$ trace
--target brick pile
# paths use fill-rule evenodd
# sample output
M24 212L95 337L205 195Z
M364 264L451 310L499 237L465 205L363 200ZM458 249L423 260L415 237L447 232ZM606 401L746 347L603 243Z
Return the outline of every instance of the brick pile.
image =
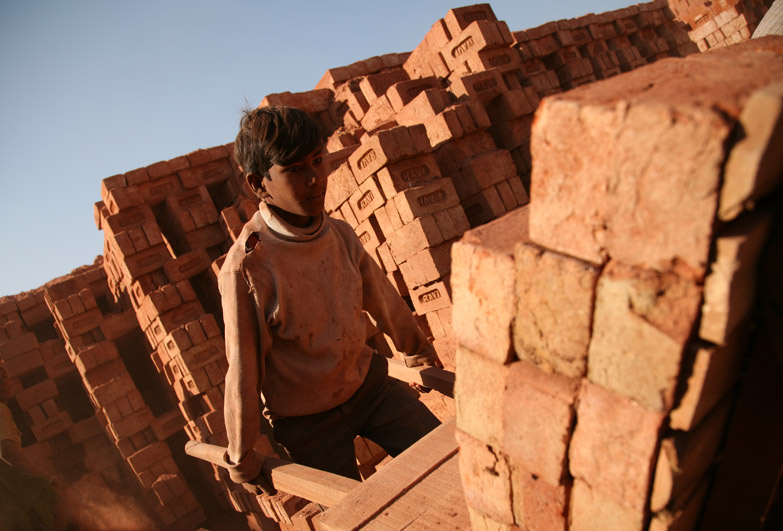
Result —
M689 26L688 36L698 47L699 51L705 51L712 48L723 47L749 39L758 23L766 12L771 3L760 0L725 0L718 2L707 2L691 0L669 0L669 6L675 17Z
M543 100L532 131L533 168L530 205L467 233L453 248L454 332L458 343L456 393L461 472L474 529L605 529L608 521L619 529L690 529L698 521L727 424L740 367L749 349L757 269L767 242L775 217L779 218L781 124L783 110L783 42L778 36L687 58L665 60L636 71Z
M59 497L64 500L91 498L90 507L114 511L120 516L125 511L115 506L111 500L125 498L126 508L136 512L131 521L145 525L154 513L153 504L146 503L140 489L133 487L132 475L105 430L105 417L95 412L95 397L85 392L82 367L72 356L71 342L67 337L94 344L96 336L103 336L99 325L104 322L95 300L109 293L101 263L91 266L86 266L33 291L10 297L4 297L0 303L0 353L11 380L13 398L8 402L22 436L22 444L27 457L49 476L58 479ZM68 303L62 302L57 321L47 304L51 291L78 278L87 291L72 294ZM91 522L90 509L81 504L64 507L66 521L82 524ZM133 387L118 389L121 395L133 392ZM66 305L73 310L66 314Z

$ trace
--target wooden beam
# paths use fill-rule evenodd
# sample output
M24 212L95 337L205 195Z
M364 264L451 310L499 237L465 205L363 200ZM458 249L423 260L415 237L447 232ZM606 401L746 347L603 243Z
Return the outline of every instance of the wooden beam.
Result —
M335 504L347 495L351 490L360 485L359 481L290 462L274 457L264 456L263 469L271 475L272 484L276 489L311 501L325 507L329 507ZM188 455L199 458L219 466L227 466L223 459L226 448L219 446L196 441L188 441L185 446L185 451Z
M407 367L403 361L395 359L383 358L387 360L389 369L389 376L407 383L416 383L428 388L434 389L445 395L453 398L454 392L455 373L440 368L424 366L412 367Z

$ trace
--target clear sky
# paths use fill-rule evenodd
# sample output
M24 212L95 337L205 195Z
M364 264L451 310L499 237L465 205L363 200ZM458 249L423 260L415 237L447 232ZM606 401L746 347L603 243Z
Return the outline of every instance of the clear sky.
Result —
M33 289L82 265L89 264L102 252L103 235L94 224L93 204L100 199L101 179L233 140L241 109L247 103L255 107L269 93L311 91L326 70L385 53L412 51L433 24L451 8L471 4L440 0L336 1L256 0L139 0L128 2L105 0L7 0L0 3L0 244L0 297ZM629 0L551 0L543 2L500 0L489 2L498 18L507 22L512 31L532 28L546 22L613 10L637 3Z

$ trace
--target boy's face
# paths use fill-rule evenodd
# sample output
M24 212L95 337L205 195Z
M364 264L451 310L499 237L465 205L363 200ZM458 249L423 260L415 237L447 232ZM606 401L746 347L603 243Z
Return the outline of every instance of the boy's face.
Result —
M307 226L313 217L323 213L327 179L327 174L323 162L322 146L318 146L310 154L299 160L285 165L276 164L270 167L268 179L255 174L247 175L248 183L255 193L273 207L283 219L295 226Z

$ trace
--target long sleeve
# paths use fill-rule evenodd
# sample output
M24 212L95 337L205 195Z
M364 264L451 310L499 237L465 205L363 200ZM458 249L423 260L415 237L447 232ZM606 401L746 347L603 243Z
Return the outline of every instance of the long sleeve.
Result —
M232 480L238 483L246 482L253 479L260 473L264 460L252 449L260 431L260 412L259 403L261 383L264 377L260 338L269 341L269 331L259 331L259 324L264 322L258 318L253 296L239 266L239 270L221 271L219 282L224 316L226 353L229 365L225 381L224 413L228 439L228 451L224 458Z
M392 339L397 349L407 355L409 359L417 359L415 363L406 359L406 364L413 365L418 364L425 360L434 361L436 357L434 350L419 326L409 307L397 292L377 263L364 251L360 258L359 265L363 283L363 305L365 310L376 320L378 328Z

